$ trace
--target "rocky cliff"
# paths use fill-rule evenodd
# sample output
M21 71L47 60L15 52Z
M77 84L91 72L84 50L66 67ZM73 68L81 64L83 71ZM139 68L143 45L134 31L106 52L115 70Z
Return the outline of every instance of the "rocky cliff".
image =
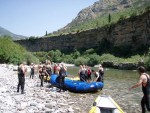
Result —
M97 17L101 18L105 16L106 15L119 12L130 8L137 7L145 7L145 4L149 4L150 2L149 0L99 0L92 5L82 10L77 14L76 18L71 21L73 22L71 22L61 29L58 30L58 32L63 32L67 31L68 29L68 31L75 28L76 26L80 26L79 25L97 18ZM57 33L57 32L53 32L56 33Z
M99 53L103 53L108 52L113 53L118 56L122 55L123 56L127 56L131 54L142 54L147 52L150 45L150 10L142 15L138 16L132 17L128 19L120 21L116 24L105 26L101 28L88 30L89 31L85 31L74 34L70 34L58 36L50 37L45 37L37 39L21 40L15 42L19 43L24 46L30 51L48 51L54 49L58 49L65 52L72 51L75 49L82 50L91 48L95 48Z

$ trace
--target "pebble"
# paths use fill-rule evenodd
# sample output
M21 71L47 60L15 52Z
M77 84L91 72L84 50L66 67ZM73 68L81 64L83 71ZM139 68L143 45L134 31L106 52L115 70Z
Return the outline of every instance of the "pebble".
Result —
M13 65L1 65L0 63L0 113L65 113L69 112L70 113L74 113L73 107L67 107L72 105L69 105L69 100L66 99L69 97L71 98L68 92L60 92L62 93L57 92L58 89L54 87L48 88L49 83L44 83L44 87L40 87L40 81L37 76L33 79L31 79L27 76L26 75L25 82L25 94L21 94L21 92L18 93L16 92L17 88L18 81L17 74L17 66L13 67Z
M92 105L92 104L97 96L101 94L101 92L90 94L76 94L68 92L69 91L63 92L57 92L58 89L55 87L50 87L50 84L44 83L44 87L40 87L40 81L37 75L36 75L34 79L30 79L29 76L26 76L25 85L25 94L21 94L21 92L17 93L16 91L18 82L17 71L16 72L17 67L13 67L12 65L0 64L0 113L87 113ZM142 93L138 92L134 94L128 93L128 91L124 90L120 91L120 87L116 88L115 85L115 80L112 86L111 84L103 89L102 93L105 94L110 94L113 98L121 107L125 112L126 113L137 113L141 112L140 103L140 99L142 99L138 97L142 97ZM135 96L139 98L139 100L133 100L136 99ZM122 92L123 93L118 93L118 92Z

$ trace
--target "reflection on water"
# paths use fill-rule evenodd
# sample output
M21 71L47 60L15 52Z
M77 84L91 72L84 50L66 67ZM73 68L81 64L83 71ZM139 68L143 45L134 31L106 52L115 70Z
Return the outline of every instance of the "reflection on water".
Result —
M121 107L126 113L137 113L141 112L140 103L140 101L143 95L141 89L142 88L138 88L131 91L128 91L129 86L130 87L138 81L138 79L139 75L138 75L137 71L128 70L124 70L110 69L106 68L108 69L105 69L104 82L104 86L103 90L96 93L81 94L71 93L73 99L75 99L79 102L75 104L77 105L76 106L82 109L82 113L88 113L92 104L97 96L103 94L110 95ZM69 76L74 77L76 77L78 74L78 67L68 67ZM98 70L97 68L93 68L93 69Z

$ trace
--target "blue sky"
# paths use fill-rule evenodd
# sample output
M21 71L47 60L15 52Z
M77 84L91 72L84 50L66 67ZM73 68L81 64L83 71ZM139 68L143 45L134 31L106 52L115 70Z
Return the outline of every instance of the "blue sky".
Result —
M41 36L45 35L46 30L49 33L57 30L63 27L69 23L76 17L80 10L81 10L91 5L98 0L0 0L0 26L12 32L13 33L26 36Z

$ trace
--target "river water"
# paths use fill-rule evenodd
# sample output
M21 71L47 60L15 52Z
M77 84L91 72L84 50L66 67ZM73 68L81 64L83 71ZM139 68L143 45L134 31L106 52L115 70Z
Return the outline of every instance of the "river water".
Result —
M138 78L139 76L136 70L121 70L105 68L104 71L105 71L104 80L104 86L103 90L95 93L87 93L83 94L75 93L70 93L71 96L72 94L72 99L77 101L74 106L78 109L78 108L82 110L80 111L83 113L88 113L94 101L98 95L110 95L120 106L123 110L124 112L129 113L140 113L141 111L140 102L143 95L142 92L141 87L139 88L134 89L130 91L128 91L129 86L130 87L138 81ZM76 77L79 69L79 67L68 67L68 70L69 76L74 77ZM97 70L99 68L94 67L93 69Z

